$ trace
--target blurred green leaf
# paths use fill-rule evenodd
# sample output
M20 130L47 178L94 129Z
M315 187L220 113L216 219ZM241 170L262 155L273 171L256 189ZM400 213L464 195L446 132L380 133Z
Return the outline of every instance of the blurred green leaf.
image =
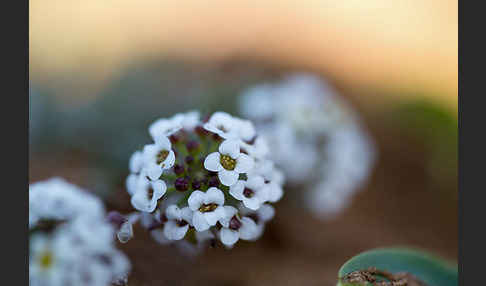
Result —
M408 272L427 284L429 286L454 286L458 285L458 274L457 265L443 260L432 255L416 250L401 248L384 248L382 249L377 249L364 252L348 260L340 269L338 275L339 279L354 271L365 270L374 267L380 270L388 271L392 273L403 272ZM338 282L338 286L353 285L351 284Z

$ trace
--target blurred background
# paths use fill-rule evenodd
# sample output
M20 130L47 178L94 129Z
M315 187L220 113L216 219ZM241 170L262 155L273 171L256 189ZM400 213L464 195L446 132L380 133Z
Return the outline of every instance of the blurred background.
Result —
M107 207L127 213L132 211L124 185L128 170L128 159L132 152L150 141L147 126L156 119L191 109L198 109L205 113L221 110L237 114L236 98L244 88L298 71L314 72L325 78L358 111L377 146L379 157L371 177L354 198L351 206L334 220L323 222L284 198L276 205L277 215L267 228L263 238L254 243L240 243L232 250L210 249L197 258L184 257L174 248L158 245L140 229L135 231L135 239L121 246L135 265L128 285L200 285L202 281L216 285L334 285L338 269L349 257L369 248L394 245L406 245L428 250L452 260L457 260L457 36L458 32L457 1L441 0L371 1L242 1L166 1L30 0L30 12L29 181L33 182L53 176L60 176L91 190L104 199Z

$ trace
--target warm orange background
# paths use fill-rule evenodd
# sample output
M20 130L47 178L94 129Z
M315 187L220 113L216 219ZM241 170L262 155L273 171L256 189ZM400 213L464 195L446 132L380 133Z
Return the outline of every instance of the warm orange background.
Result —
M205 1L193 0L30 0L30 69L32 81L54 80L74 74L90 80L108 79L127 64L134 61L155 58L177 58L215 62L235 57L264 61L297 68L309 68L319 71L352 87L368 86L400 91L425 94L443 100L452 106L457 107L458 74L457 69L458 35L458 2L449 0L358 0L339 1L321 0L266 0L211 0Z

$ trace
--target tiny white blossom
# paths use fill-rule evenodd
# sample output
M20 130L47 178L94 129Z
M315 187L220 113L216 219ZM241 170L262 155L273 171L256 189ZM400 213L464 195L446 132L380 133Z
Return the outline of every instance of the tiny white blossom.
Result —
M237 121L229 114L225 112L215 112L210 118L203 126L203 128L209 131L217 134L221 137L225 139L235 139L239 138L239 125Z
M188 199L188 204L190 209L194 212L192 220L192 223L197 231L203 231L209 229L210 226L215 226L219 219L225 216L225 211L223 207L224 203L224 195L222 191L215 187L211 187L205 192L197 190L192 193Z
M176 205L170 205L166 210L165 214L168 220L164 225L164 234L168 240L181 240L186 234L189 228L192 223L192 219L193 213L189 207L180 208Z
M243 202L244 205L248 208L254 210L258 209L260 206L262 204L268 200L269 192L269 187L265 183L264 178L260 176L249 176L246 181L238 180L237 183L230 187L230 194L235 198Z
M177 132L182 129L187 130L191 130L195 128L199 123L200 114L196 111L189 111L191 112L177 114L170 118L169 119L163 118L157 120L149 126L149 132L152 138L156 141L160 137L167 137Z
M204 162L204 166L208 171L218 172L218 177L222 184L226 186L233 186L237 181L240 173L246 173L252 169L254 164L254 159L245 154L240 152L240 144L235 140L225 140L220 144L218 152L213 152L207 156Z
M166 136L158 137L154 144L145 145L143 152L146 172L148 176L151 180L155 180L159 179L162 174L164 170L171 168L174 164L175 160L175 154L171 148L171 142Z
M251 240L255 238L258 233L258 229L256 223L252 219L248 217L244 217L240 218L237 215L237 209L231 206L225 206L225 216L219 221L222 226L221 230L219 232L220 239L223 244L230 247L236 243L240 239L247 240Z
M153 212L157 205L157 201L165 194L167 187L164 181L161 180L149 181L145 176L141 175L138 178L136 189L134 193L131 198L131 203L133 207L140 211L145 212Z

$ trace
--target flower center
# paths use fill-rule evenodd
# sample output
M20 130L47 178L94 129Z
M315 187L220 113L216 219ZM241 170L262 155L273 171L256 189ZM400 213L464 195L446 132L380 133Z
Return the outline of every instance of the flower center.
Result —
M227 130L224 125L221 124L216 127L216 128L220 130L221 130L221 131L226 133L227 131Z
M181 221L177 221L177 226L182 227L187 225L188 223L184 220L179 220Z
M53 256L51 252L47 251L46 251L40 256L39 261L40 265L43 269L47 269L52 265L53 261Z
M149 188L147 192L147 196L148 200L152 200L154 192L155 191L151 188Z
M237 230L242 226L242 223L235 217L237 216L233 216L229 223L229 228L236 231Z
M254 193L254 191L252 189L246 188L243 191L243 195L248 198L249 198L253 197Z
M236 165L236 160L227 155L221 155L220 160L221 165L227 170L234 170Z
M218 205L214 203L209 203L211 204L204 204L200 206L199 211L203 213L206 212L214 211L218 206Z
M166 160L169 154L169 151L167 150L161 150L157 155L156 157L157 161L156 160L157 164L160 164Z

